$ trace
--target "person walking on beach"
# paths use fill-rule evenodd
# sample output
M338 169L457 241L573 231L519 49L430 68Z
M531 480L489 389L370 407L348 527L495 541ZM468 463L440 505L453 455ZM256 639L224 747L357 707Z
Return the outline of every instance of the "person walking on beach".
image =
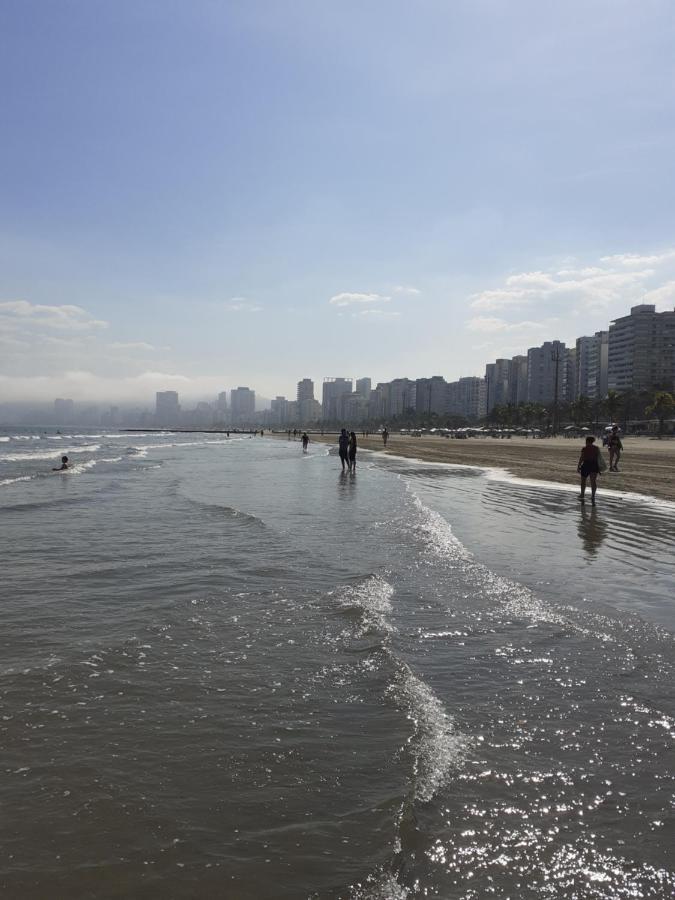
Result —
M61 459L61 465L58 467L54 467L51 471L58 471L67 470L69 467L69 460L68 456L64 455Z
M601 456L599 448L595 444L595 438L592 436L588 436L580 455L577 470L581 477L580 494L579 500L582 504L585 503L586 480L590 478L591 490L591 502L594 507L597 485L597 477L600 472Z
M614 425L610 434L607 442L609 453L609 471L618 472L618 462L623 449L623 445L618 432L618 426Z
M342 428L338 441L339 456L342 464L343 473L348 465L349 441L349 437L345 428Z
M389 433L386 427L383 429L382 436L383 444L386 449Z
M307 453L308 446L309 442L309 437L305 431L302 436L302 443L303 453Z
M350 472L355 473L356 467L357 440L355 432L351 431L349 436L348 451L348 467Z

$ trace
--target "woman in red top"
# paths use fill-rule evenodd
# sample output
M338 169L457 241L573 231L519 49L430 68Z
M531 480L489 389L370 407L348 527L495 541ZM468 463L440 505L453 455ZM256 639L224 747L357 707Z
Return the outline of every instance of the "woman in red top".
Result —
M597 477L600 472L600 453L599 449L595 444L595 438L592 436L587 436L585 445L582 449L577 469L581 477L580 502L585 503L586 478L590 478L591 490L591 502L594 507L597 484Z

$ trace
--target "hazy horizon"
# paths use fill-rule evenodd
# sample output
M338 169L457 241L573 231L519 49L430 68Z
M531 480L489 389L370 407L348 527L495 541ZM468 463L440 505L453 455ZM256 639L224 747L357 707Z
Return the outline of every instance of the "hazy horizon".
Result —
M675 133L672 45L675 27L670 3L570 3L557 9L532 2L455 2L317 5L309 2L228 4L148 0L96 6L77 0L61 6L29 0L6 3L0 15L0 63L5 135L1 148L3 200L0 227L0 402L48 402L59 396L82 402L153 402L156 390L176 390L189 402L246 384L265 397L294 397L297 380L312 377L319 400L323 376L371 377L374 383L400 377L483 375L486 363L556 338L567 342L597 331L641 301L667 310L675 305L674 187L670 173Z

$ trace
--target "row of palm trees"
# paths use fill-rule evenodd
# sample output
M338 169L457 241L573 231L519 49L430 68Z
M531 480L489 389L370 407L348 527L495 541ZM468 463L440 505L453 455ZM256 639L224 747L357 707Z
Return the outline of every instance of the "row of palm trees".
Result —
M638 392L629 391L622 393L610 389L603 400L595 400L583 395L573 402L559 402L557 423L567 422L581 427L595 425L600 421L622 422L625 430L629 421L644 418L656 418L659 423L659 436L663 433L665 420L675 413L675 401L671 393L666 391ZM550 429L554 428L553 410L538 403L520 403L494 406L487 418L488 422L504 428L531 428Z

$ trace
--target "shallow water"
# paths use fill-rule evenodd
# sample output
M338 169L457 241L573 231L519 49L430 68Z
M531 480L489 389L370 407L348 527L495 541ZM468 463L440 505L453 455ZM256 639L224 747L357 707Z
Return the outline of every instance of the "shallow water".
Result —
M497 481L475 471L420 464L362 453L356 476L343 476L326 447L255 438L94 434L42 438L18 433L0 444L0 534L4 547L0 682L5 766L0 827L0 884L8 897L186 898L595 897L667 897L675 890L672 743L675 735L673 511L670 507L599 498L599 507L579 509L573 493ZM47 472L63 452L76 462L68 474Z

